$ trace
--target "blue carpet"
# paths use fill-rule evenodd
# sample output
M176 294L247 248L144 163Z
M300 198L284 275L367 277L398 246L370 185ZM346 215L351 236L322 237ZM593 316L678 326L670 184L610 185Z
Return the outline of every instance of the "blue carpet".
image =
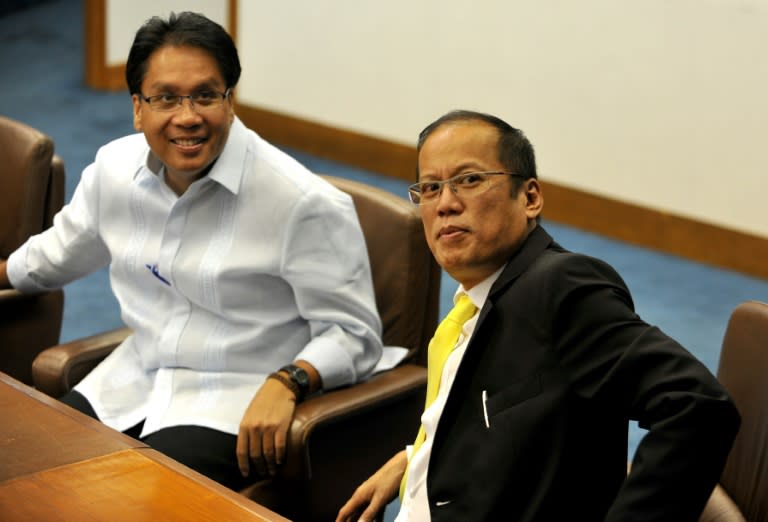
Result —
M133 132L130 101L127 91L105 93L89 89L83 85L82 2L60 0L48 2L0 16L0 93L0 114L28 123L52 136L67 168L67 200L71 197L81 171L92 159L98 146L114 138ZM545 227L566 248L604 259L610 263L622 274L633 293L637 311L645 320L660 327L696 355L715 373L717 367L720 346L730 312L741 302L752 299L768 301L768 281L708 266L612 240L556 223L546 222ZM111 296L106 269L67 287L62 340L71 340L121 325L117 304ZM288 150L313 171L350 178L377 185L405 197L406 182ZM456 283L444 274L441 301L441 316L448 312ZM638 427L632 427L628 451L633 452L642 433ZM396 510L396 501L386 517L390 521Z

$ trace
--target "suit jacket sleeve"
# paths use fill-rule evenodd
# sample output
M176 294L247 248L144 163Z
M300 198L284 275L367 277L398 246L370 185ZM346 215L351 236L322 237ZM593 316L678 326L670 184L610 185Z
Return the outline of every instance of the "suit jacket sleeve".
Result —
M550 267L543 298L551 307L553 344L577 394L588 400L604 402L607 408L621 408L648 431L637 448L630 474L622 486L605 519L610 521L696 520L718 479L738 428L739 418L733 403L711 373L685 349L658 329L645 323L634 313L631 298L625 284L614 270L603 262L581 255L568 254L553 257L558 267Z

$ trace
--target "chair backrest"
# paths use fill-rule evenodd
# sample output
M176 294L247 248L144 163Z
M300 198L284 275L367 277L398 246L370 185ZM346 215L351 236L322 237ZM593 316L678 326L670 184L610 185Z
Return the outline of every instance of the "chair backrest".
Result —
M62 207L64 199L64 184L63 163L54 154L54 145L49 137L28 125L0 116L0 258L5 258L23 243L29 236L39 233L50 225L53 215Z
M48 136L25 124L0 116L0 258L5 259L31 236L40 233L52 224L53 216L64 206L65 176L63 161L54 154L54 144ZM60 333L63 309L63 291L58 291L32 296L23 296L11 291L0 291L0 339L2 343L0 354L0 370L27 384L32 384L31 363L35 356L44 348L58 343Z
M382 189L348 179L329 176L322 177L341 190L352 196L366 241L370 261L377 304L383 325L383 341L385 345L402 346L411 349L411 361L426 366L426 348L436 327L439 308L440 269L427 246L421 221L413 205L404 199Z
M731 395L742 417L742 423L724 470L720 483L737 505L749 522L768 522L768 304L754 301L739 304L731 315L723 342L718 371L718 379Z

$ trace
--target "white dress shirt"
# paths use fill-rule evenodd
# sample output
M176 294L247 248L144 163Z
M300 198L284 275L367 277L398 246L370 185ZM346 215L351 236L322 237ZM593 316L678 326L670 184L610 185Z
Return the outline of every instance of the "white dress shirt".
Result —
M120 305L122 319L134 332L75 388L90 401L102 422L122 432L146 418L142 436L172 425L196 425L236 434L246 407L268 374L297 359L305 359L319 371L325 389L348 384L367 377L381 356L381 325L375 302L366 247L351 198L311 172L234 119L225 148L208 175L195 182L179 197L163 183L163 166L151 152L142 133L115 140L99 150L94 163L87 167L71 201L55 218L53 227L28 241L8 259L8 273L13 286L24 293L57 288L109 263L111 287Z
M408 476L400 510L394 522L426 522L430 520L430 513L426 482L433 439L443 410L462 359L478 320L479 312L486 300L491 287L503 270L503 267L467 292L460 285L454 296L454 305L461 295L466 293L478 310L463 326L455 347L449 355L444 365L437 397L421 416L421 421L424 427L426 438L414 455L412 445L406 448L408 456Z

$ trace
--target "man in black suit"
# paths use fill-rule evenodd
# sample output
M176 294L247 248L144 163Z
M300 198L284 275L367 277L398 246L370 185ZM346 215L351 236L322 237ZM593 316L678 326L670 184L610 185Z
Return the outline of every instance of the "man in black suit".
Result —
M340 512L337 521L370 520L395 497L402 480L402 506L396 522L435 521L631 521L696 521L719 477L740 422L735 406L711 373L683 347L635 314L630 293L620 276L603 261L564 250L538 224L543 202L532 146L522 132L491 115L458 110L441 117L421 132L418 144L418 182L409 189L412 200L419 205L427 240L438 262L460 285L456 297L466 293L478 310L464 324L438 379L430 366L429 380L440 380L436 399L426 407L416 445L400 452L358 488ZM637 448L630 474L626 474L628 421L632 418L648 431Z

